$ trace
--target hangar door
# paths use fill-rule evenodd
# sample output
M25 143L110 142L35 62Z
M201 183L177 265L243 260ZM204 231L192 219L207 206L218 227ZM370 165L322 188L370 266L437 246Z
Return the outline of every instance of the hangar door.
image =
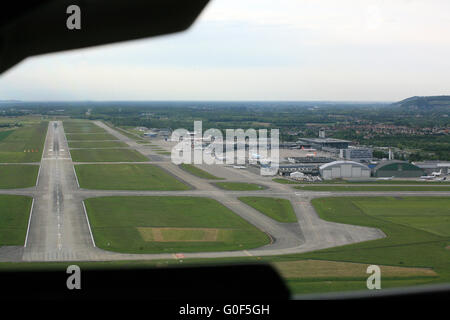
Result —
M332 178L340 178L341 176L341 171L340 167L333 167L331 168L332 170Z
M331 170L323 170L323 178L326 179L332 179L332 175Z
M341 166L341 173L342 177L351 177L352 175L352 165L350 164L346 164Z
M352 177L360 177L362 176L361 167L352 167Z

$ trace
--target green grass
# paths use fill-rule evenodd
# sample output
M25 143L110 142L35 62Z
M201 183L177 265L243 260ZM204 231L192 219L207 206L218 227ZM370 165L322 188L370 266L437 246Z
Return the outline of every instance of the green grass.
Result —
M67 132L66 137L68 141L86 141L107 140L118 140L117 138L112 135L108 133L94 133L90 134L72 133L68 133Z
M9 163L32 162L39 162L41 159L43 146L48 126L48 122L43 121L38 123L32 123L16 129L11 132L0 141L0 162Z
M223 180L223 178L220 178L209 173L190 164L181 164L180 167L186 171L198 177L203 179L218 180Z
M251 183L233 182L218 182L214 184L222 189L226 190L235 191L251 191L262 190L266 188L260 185Z
M353 186L349 186L345 185L341 186L319 186L317 185L311 186L298 186L294 187L295 189L311 191L315 191L350 192L355 192L362 191L360 192L371 191L377 191L381 192L386 191L450 191L450 186Z
M63 124L65 134L70 133L106 133L106 131L102 128L91 122L83 121L64 121Z
M72 149L70 152L73 161L78 162L141 162L148 161L148 158L143 155L137 151L132 149Z
M25 240L32 200L31 197L11 195L0 195L0 246L23 246Z
M125 143L120 141L70 141L68 142L69 148L112 148L127 147L129 146Z
M0 131L0 141L4 140L6 138L12 133L15 131L13 130L8 130L4 131Z
M26 188L35 186L39 169L39 165L17 165L0 165L0 189L21 188Z
M91 189L114 190L159 190L163 191L180 190L188 190L189 187L171 175L167 173L162 169L156 166L148 164L120 164L102 165L91 164L87 165L76 165L75 168L81 188Z
M276 178L272 179L272 181L282 184L301 184L302 182L290 180L282 178Z
M262 246L271 242L268 236L215 200L207 198L189 197L103 197L86 199L85 202L89 219L97 246L103 249L114 251L130 253L193 252L235 250L243 250ZM146 227L199 228L215 228L226 232L224 237L220 237L215 241L171 241L167 242L151 241L145 241L137 229Z
M331 197L314 199L312 203L321 218L330 221L341 223L379 228L386 234L386 238L312 252L299 255L284 256L284 259L312 259L353 262L408 267L420 267L431 268L440 275L431 279L414 278L410 279L382 279L382 288L429 283L450 282L450 250L445 248L450 245L449 223L450 215L450 197L405 197L401 198L385 197L349 197L341 198ZM301 283L302 279L288 279L293 291L304 293L364 289L365 279L334 278L332 273L328 279L308 279L309 283ZM313 281L314 285L310 286Z
M264 214L273 219L279 222L288 223L293 223L297 222L297 218L293 208L289 200L277 198L259 197L239 197L238 199L243 202Z

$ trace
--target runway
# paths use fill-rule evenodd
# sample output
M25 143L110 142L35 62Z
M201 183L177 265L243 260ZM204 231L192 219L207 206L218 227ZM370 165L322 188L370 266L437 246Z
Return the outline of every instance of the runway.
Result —
M32 188L0 190L0 194L26 195L35 198L25 247L0 247L0 261L96 261L129 260L174 259L174 254L122 254L99 249L94 245L82 201L87 198L103 196L197 196L213 198L269 235L273 239L271 244L253 250L190 253L183 253L185 258L211 258L249 256L263 256L299 253L386 237L379 229L327 222L319 218L310 203L311 198L328 196L449 196L450 192L441 191L423 192L329 192L299 191L290 186L273 182L271 177L261 176L247 170L239 170L224 166L200 167L215 175L222 176L228 181L250 182L264 185L267 189L259 191L225 191L214 186L211 181L198 178L170 162L170 157L159 155L148 146L138 144L133 140L101 122L95 121L97 125L149 158L149 162L160 167L191 186L193 190L181 191L112 191L79 189L62 122L52 120L49 125L42 158L38 185ZM238 200L239 196L264 196L285 198L291 201L298 219L298 223L278 223ZM166 142L161 142L161 146L167 148Z

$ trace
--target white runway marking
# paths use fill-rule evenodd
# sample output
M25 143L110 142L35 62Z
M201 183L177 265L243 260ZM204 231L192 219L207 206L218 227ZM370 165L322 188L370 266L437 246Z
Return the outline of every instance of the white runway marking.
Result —
M30 227L31 221L34 205L34 197L32 200L32 204L31 206L29 219L28 224L26 236L25 240L24 247L27 247L28 238Z
M84 202L83 200L82 203L85 215L89 230L92 242L94 247L96 247L96 246L93 236L91 228L88 217L86 209Z

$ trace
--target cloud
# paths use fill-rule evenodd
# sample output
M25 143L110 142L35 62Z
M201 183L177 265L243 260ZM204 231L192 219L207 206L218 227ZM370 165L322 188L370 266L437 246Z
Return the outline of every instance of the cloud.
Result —
M448 1L362 0L213 0L191 29L185 33L31 58L0 77L0 99L36 99L43 100L76 99L126 100L141 99L250 100L396 100L411 95L446 94L450 85L450 40L446 31L450 29L450 20L447 16L450 6Z

